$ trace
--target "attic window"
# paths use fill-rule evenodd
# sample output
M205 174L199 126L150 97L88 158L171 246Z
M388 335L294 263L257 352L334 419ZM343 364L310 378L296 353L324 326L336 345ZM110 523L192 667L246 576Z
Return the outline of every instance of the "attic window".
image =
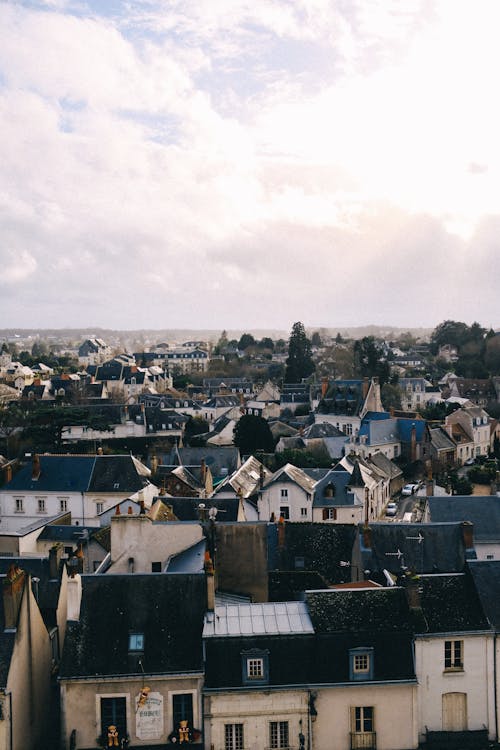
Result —
M113 486L115 490L116 489L119 489L120 484L118 483L120 482L115 482Z
M326 487L324 492L324 496L330 498L336 497L335 496L335 486L331 483L329 483Z
M144 651L144 633L129 633L129 640L128 649L130 653L136 653Z
M242 662L242 678L243 684L249 685L254 684L267 684L269 681L269 652L266 650L253 649L241 652Z
M373 648L359 647L361 648L350 649L349 654L349 662L350 680L356 681L373 680L373 675L374 660L373 655Z

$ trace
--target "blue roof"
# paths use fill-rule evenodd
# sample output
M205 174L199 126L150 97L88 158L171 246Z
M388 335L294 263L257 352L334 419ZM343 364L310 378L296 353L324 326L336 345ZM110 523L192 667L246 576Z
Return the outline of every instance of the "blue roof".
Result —
M424 437L427 424L425 420L419 419L412 419L398 418L399 431L400 439L404 442L410 442L411 438L412 428L415 427L417 441L421 441Z
M87 491L94 466L96 456L40 455L40 473L38 479L32 479L32 464L25 466L15 475L11 481L4 486L4 491L25 491L30 490L44 492L54 491L59 492L83 492Z

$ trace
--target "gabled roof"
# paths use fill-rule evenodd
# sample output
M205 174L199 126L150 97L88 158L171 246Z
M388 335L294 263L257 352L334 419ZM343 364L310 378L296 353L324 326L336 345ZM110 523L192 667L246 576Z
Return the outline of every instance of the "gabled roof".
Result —
M240 491L243 498L247 498L253 495L258 489L260 485L261 477L264 483L271 478L272 474L258 459L253 456L249 456L249 458L229 477L219 485L218 490L227 490L228 485L236 492Z
M430 431L432 447L438 451L446 450L448 451L456 449L456 445L454 441L450 438L449 434L441 427L431 428Z
M462 529L460 523L440 523L398 524L386 522L372 522L366 534L362 524L358 526L363 569L382 574L384 569L401 576L407 569L417 573L462 572L465 566L466 552Z
M431 520L435 522L459 522L468 521L474 525L474 539L481 543L492 542L500 543L500 499L497 495L475 496L455 496L428 497L428 504Z
M356 496L349 488L351 477L350 473L344 469L343 471L335 470L328 470L325 476L317 482L314 492L313 507L331 507L353 505L357 503Z
M131 455L111 455L107 456L42 454L38 457L40 464L40 472L37 480L32 477L33 463L23 467L3 489L5 491L69 492L123 492L134 493L148 484L149 469Z
M185 447L176 449L172 451L169 458L171 464L180 464L188 466L200 465L202 460L205 460L205 464L210 470L213 477L221 476L226 469L228 474L232 474L241 464L239 451L237 447L212 447Z
M312 494L315 484L315 480L308 476L305 471L289 463L286 464L286 465L277 470L265 484L263 488L267 488L271 485L276 482L290 481L298 485L306 492Z
M130 574L110 576L82 576L82 597L79 621L69 621L60 669L60 679L144 674L137 660L129 657L128 643L130 631L144 634L144 654L140 656L145 674L174 674L203 670L201 639L206 600L205 575Z

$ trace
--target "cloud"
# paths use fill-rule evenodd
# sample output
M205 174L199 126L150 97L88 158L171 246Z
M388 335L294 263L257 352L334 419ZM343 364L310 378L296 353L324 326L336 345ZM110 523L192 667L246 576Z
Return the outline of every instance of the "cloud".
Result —
M500 163L496 147L499 119L491 95L498 58L493 22L500 13L486 0L472 9L442 0L375 4L362 0L345 3L328 0L271 1L143 0L127 5L127 13L91 0L85 3L0 4L0 135L4 153L0 169L0 260L2 264L0 313L6 325L25 325L199 326L288 326L293 319L316 325L380 322L408 325L433 325L443 318L481 318L471 287L480 282L484 315L495 316L491 269L497 269L496 216ZM480 38L471 40L472 20Z

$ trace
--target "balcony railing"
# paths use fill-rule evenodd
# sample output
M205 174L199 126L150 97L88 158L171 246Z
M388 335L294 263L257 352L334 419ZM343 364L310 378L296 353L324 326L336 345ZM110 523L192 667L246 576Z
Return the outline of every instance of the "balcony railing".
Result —
M350 746L351 750L376 750L376 732L350 732Z

